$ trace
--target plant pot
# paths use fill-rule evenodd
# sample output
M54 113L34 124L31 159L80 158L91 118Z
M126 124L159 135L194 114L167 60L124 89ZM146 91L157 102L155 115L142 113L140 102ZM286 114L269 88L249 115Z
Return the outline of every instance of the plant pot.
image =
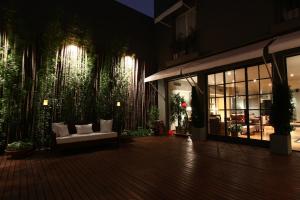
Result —
M271 134L270 137L270 149L272 153L282 155L290 155L292 153L291 136L292 135L287 135Z
M232 131L233 132L230 132L232 137L238 137L238 133L240 132L236 132Z
M29 156L33 153L34 149L32 148L28 149L20 150L8 150L6 149L5 151L7 155L10 155L12 159L21 159Z
M178 127L177 125L176 130L176 134L186 134L185 131L186 130L182 127Z
M192 139L203 141L205 141L207 138L207 134L205 128L201 128L191 127L191 135Z

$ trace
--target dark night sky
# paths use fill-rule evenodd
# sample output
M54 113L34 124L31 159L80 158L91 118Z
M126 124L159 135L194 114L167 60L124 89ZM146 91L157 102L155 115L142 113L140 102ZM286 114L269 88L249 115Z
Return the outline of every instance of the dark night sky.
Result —
M151 17L155 16L154 15L154 0L117 0L117 1L122 3L123 4L127 5L127 6L139 11Z

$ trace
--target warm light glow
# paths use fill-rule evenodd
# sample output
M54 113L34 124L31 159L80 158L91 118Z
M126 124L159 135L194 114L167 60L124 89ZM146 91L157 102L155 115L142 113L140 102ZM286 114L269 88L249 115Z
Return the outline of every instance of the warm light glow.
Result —
M290 73L290 77L294 77L294 76L293 72L291 75Z
M232 80L233 83L235 80Z
M270 87L273 85L270 83L267 85Z
M117 107L120 107L121 106L121 102L117 102Z
M133 69L134 67L135 62L133 61L135 60L133 56L125 56L125 67L126 71L129 71Z
M228 73L227 71L227 75L230 76L231 74L230 70Z
M44 99L43 102L43 106L48 106L48 101L49 103L48 99Z
M192 107L189 106L185 109L188 111L192 111Z
M253 81L255 84L257 80L255 79Z
M63 47L61 51L61 63L63 67L63 70L66 76L74 78L78 81L83 77L86 75L87 67L87 53L85 49L85 48L71 44Z

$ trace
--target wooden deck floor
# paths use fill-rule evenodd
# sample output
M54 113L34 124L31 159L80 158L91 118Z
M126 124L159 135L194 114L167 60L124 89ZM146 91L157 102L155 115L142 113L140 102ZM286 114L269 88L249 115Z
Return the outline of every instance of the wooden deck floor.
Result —
M123 144L118 148L106 148L78 154L69 154L37 153L24 160L9 160L4 156L0 156L0 200L26 199L30 200L37 199L95 199L111 200L144 199L155 200L164 199L168 200L187 199L202 199L206 200L213 199L247 200L262 199L275 200L300 199L300 153L294 152L292 156L286 157L270 155L268 149L210 141L193 143L185 138L171 137L149 137L136 139L133 143Z

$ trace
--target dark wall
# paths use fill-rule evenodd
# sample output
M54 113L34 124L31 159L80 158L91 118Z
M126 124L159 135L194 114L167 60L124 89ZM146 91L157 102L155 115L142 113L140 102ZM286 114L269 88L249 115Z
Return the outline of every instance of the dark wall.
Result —
M240 46L263 38L266 36L270 35L271 26L273 23L273 15L272 0L266 0L262 1L260 0L244 1L228 0L224 1L212 0L200 0L198 7L199 50L200 55L206 55Z
M134 53L139 57L145 60L149 63L153 63L154 55L154 28L153 19L142 14L115 1L109 0L93 1L95 0L76 1L60 0L46 0L42 1L34 0L21 1L15 0L1 0L0 4L1 14L1 24L10 24L6 27L17 33L19 37L26 41L32 41L43 36L49 27L59 23L59 27L63 30L58 31L57 34L61 31L65 34L70 34L80 38L86 38L90 39L94 49L99 53L107 51L116 51L123 46L127 46L127 52Z
M263 1L259 0L245 1L227 0L223 1L215 0L195 0L197 7L197 51L200 58L208 56L239 47L252 43L296 30L300 30L300 20L295 20L283 22L277 22L284 8L282 2L278 0L265 0ZM158 54L156 56L159 69L164 69L178 64L170 65L166 64L172 59L171 45L175 40L175 27L174 23L177 15L172 15L165 22L172 25L172 28L162 25L161 23L157 24L155 28L156 46ZM161 10L166 9L166 4L157 3L158 11L161 12Z
M159 15L164 11L175 3L179 1L180 0L154 0L155 12L155 16L158 16Z

